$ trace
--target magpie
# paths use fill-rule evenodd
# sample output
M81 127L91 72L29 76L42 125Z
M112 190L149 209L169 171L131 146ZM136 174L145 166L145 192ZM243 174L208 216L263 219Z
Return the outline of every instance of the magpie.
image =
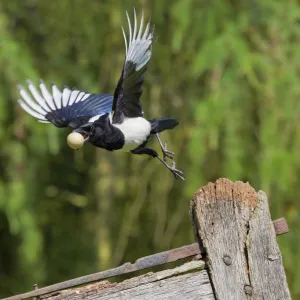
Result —
M184 180L184 173L177 169L173 157L175 153L168 150L167 145L162 143L159 133L165 130L172 129L179 124L176 119L164 117L147 120L144 115L140 99L143 91L142 87L147 66L151 58L154 28L148 21L144 30L144 17L143 13L139 26L135 10L133 25L127 12L126 13L129 35L122 29L125 45L125 60L120 78L117 84L114 94L92 94L76 89L71 90L65 86L60 91L56 85L52 83L52 92L50 93L44 82L40 80L39 85L40 92L31 81L27 80L27 90L18 84L21 99L17 101L25 111L42 123L51 123L58 127L73 127L73 131L66 140L71 148L78 149L86 142L109 151L120 150L125 150L138 155L144 154L156 158L174 174L175 178ZM158 139L162 153L162 157L153 149L147 147L148 142L154 135ZM170 159L171 163L166 162Z

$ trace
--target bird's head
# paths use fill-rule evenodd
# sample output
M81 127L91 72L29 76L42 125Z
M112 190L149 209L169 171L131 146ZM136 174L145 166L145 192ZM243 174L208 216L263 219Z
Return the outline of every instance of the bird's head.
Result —
M90 140L91 138L91 141L94 134L95 130L93 123L86 123L73 131L73 132L68 135L67 140L68 145L73 149L77 149L76 150L82 147L84 143Z

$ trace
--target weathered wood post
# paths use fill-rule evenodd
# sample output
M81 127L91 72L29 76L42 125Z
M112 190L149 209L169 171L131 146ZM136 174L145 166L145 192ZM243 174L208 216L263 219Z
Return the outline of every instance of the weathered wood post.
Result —
M191 203L191 213L197 236L205 252L203 256L207 265L211 283L216 299L224 300L269 299L280 300L291 299L282 262L281 254L276 239L275 229L270 216L267 197L265 193L261 191L257 193L248 183L238 182L234 183L226 179L219 179L214 183L210 183L196 192Z

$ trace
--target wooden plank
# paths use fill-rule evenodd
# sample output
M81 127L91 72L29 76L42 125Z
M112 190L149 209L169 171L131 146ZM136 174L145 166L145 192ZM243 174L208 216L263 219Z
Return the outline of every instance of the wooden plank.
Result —
M288 290L280 254L276 240L274 227L269 215L265 211L268 207L261 204L263 202L254 189L247 183L237 182L233 183L226 179L219 179L214 183L210 183L196 192L191 203L191 213L198 237L206 252L205 258L216 298L224 300L236 299L240 300L259 299L291 299ZM276 263L271 262L269 257L275 257ZM260 281L265 275L264 288ZM278 281L273 279L278 273ZM266 297L263 289L268 290ZM264 209L264 214L259 210Z
M1 300L20 300L39 296L61 290L89 283L124 274L133 272L139 270L141 270L155 266L172 262L185 258L196 256L201 259L200 249L198 243L193 244L184 246L166 251L147 256L142 258L137 259L135 263L128 262L118 267L108 270L84 276L62 282L58 283L38 289L34 288L34 291L29 292L9 297Z
M248 290L251 294L256 295L264 299L291 299L282 262L282 258L280 250L275 237L276 233L271 221L268 204L267 194L259 190L257 201L257 207L249 222L249 230L247 238L247 252L249 264L249 273L251 284L253 288L249 287Z
M190 300L194 299L211 300L215 299L213 293L206 270L203 270L204 266L204 261L193 261L176 268L154 273L150 273L129 279L119 283L99 282L85 286L59 292L53 295L43 296L42 299L53 300L77 300L81 299L90 300L129 300L166 299L179 300L183 299Z

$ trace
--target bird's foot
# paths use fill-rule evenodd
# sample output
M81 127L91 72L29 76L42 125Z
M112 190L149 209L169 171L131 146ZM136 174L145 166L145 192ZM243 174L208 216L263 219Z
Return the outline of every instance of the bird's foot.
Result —
M167 150L167 143L166 141L163 147L161 144L161 151L162 149L163 157L164 161L166 161L166 158L169 158L173 160L173 155L175 155L175 153L171 151Z
M172 166L170 167L169 165L169 169L173 174L176 180L177 179L185 180L184 176L183 178L184 173L183 171L176 169L176 165L175 161L172 161Z
M183 178L184 173L183 171L176 169L176 165L175 161L172 161L172 165L171 166L167 164L167 162L163 159L158 156L156 157L171 171L175 178L176 179L178 179L185 180L184 176Z

